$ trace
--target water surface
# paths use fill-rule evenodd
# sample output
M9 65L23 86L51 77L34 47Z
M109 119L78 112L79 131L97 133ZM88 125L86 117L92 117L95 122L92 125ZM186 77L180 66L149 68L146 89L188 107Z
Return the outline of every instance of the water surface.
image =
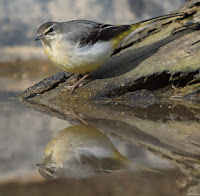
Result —
M0 106L0 126L0 168L1 174L0 195L28 195L52 195L59 194L67 195L108 195L187 195L191 189L198 193L200 169L200 108L198 102L192 102L176 100L160 100L150 104L127 105L110 102L106 104L99 102L94 102L90 105L84 106L84 110L81 112L75 108L65 107L43 108L39 105L23 104L8 98L14 96L23 91L29 86L42 79L36 75L20 77L14 77L9 71L1 75ZM64 168L48 179L49 177L38 171L36 164L47 163L43 159L44 153L49 161L54 160L59 157ZM22 76L24 72L18 74ZM58 178L53 180L54 176Z

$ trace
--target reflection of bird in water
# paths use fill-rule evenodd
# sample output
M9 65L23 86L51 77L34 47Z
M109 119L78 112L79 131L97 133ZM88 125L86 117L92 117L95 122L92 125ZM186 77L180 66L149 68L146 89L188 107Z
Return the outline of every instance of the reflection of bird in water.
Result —
M85 178L96 175L106 173L112 172L117 170L125 168L128 161L124 156L120 154L107 137L97 129L93 127L85 125L79 125L75 126L71 126L58 132L49 142L46 146L43 157L43 161L42 164L37 164L40 174L46 178L50 178L51 179L64 177L67 178Z

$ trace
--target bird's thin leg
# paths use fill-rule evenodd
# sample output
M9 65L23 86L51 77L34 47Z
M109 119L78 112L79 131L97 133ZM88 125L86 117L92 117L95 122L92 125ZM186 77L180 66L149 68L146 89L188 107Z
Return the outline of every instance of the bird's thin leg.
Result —
M72 116L73 114L76 119L77 117L77 119L81 124L86 125L90 125L86 122L88 121L86 121L78 114L72 109L71 108Z
M72 88L70 92L71 92L72 94L75 89L76 88L80 85L80 83L90 75L90 73L86 73L83 77L79 79L76 83L72 85Z
M75 83L71 86L66 86L67 89L68 87L68 91L69 89L72 94L75 89L76 88L80 85L80 83L90 75L90 73L87 73Z
M67 81L69 81L73 84L79 80L81 76L81 74L74 74L68 78Z

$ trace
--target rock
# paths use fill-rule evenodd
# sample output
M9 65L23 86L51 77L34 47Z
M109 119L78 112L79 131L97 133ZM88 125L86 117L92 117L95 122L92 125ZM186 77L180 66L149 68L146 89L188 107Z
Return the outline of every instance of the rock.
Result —
M143 30L124 40L116 52L107 63L92 73L83 86L76 89L72 95L64 88L69 84L67 80L68 76L63 76L64 72L45 80L33 87L29 88L29 91L21 95L21 98L30 98L30 92L34 95L41 95L36 98L38 99L52 99L57 100L61 99L66 101L71 100L109 99L118 97L127 93L139 90L144 89L154 92L155 96L162 97L183 96L199 89L199 80L194 78L199 73L200 63L200 45L197 41L200 39L198 30L199 26L198 22L194 22L199 13L199 1L191 1L176 12L184 12L185 15L175 20L169 20L160 22L144 30ZM61 79L57 79L55 83L54 79L61 74ZM48 85L45 84L48 79ZM188 92L188 86L190 87Z
M152 104L156 102L157 100L155 96L152 92L145 89L141 90L140 90L133 92L129 92L123 95L118 97L115 99L114 99L117 103L121 103L125 105L128 103L129 105L136 106L147 106Z

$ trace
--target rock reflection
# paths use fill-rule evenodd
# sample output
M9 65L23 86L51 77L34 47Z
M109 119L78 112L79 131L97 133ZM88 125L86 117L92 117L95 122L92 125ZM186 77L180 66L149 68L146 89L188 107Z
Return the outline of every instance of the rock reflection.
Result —
M120 102L105 101L105 100L86 102L73 102L67 103L61 100L46 104L46 103L41 104L33 101L28 102L30 107L35 108L43 113L50 114L74 124L80 123L81 118L90 125L95 127L112 140L113 139L125 142L154 154L158 156L162 159L168 161L179 169L183 176L178 183L182 187L186 187L195 181L195 182L199 182L200 176L200 117L200 106L199 101L193 102L189 102L185 100L168 100L162 99L150 105L141 106L139 105L133 106L126 103ZM154 161L152 167L160 170L156 161ZM81 117L77 119L77 115Z
M99 174L107 173L122 169L126 167L127 159L122 155L118 151L113 145L107 136L102 133L97 129L91 126L85 125L77 125L75 126L71 126L62 130L55 135L49 142L46 146L43 157L43 161L42 164L37 164L40 174L46 178L51 179L59 178L63 177L68 178L85 178L98 175Z

